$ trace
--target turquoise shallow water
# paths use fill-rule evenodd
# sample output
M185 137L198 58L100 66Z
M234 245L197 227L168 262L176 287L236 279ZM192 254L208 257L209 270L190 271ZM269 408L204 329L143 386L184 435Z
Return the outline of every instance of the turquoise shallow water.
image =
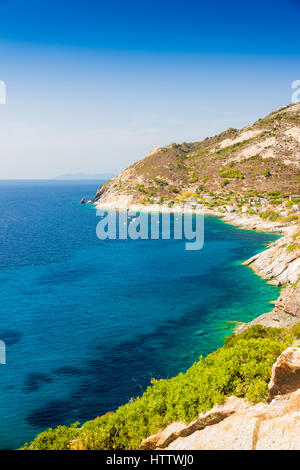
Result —
M82 206L78 202L82 196L92 197L100 182L0 182L0 211L1 215L0 236L0 339L5 341L7 346L7 365L0 365L0 448L16 448L49 426L87 420L115 408L143 391L152 377L170 377L190 366L200 354L205 355L222 345L224 338L233 331L235 321L248 321L271 308L270 301L278 298L279 290L268 284L240 263L262 249L277 237L273 235L241 230L212 217L205 218L205 243L202 251L185 251L183 241L166 240L124 241L117 240L101 241L96 238L96 225L98 221L95 211L91 206Z

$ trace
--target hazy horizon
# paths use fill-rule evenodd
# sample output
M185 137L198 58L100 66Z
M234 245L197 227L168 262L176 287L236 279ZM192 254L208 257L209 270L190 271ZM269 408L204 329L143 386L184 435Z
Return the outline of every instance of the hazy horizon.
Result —
M298 30L300 2L295 0L259 2L255 0L249 5L241 7L237 1L207 3L191 0L188 7L178 0L171 2L155 0L141 4L134 0L123 2L115 0L109 3L90 0L85 2L31 1L0 1L0 80L6 83L6 105L0 104L0 154L1 164L0 179L52 179L58 175L70 173L118 173L156 148L173 142L195 141L217 134L230 127L240 128L247 125L277 108L291 103L291 83L300 78L300 41Z
M91 181L94 182L100 180L107 180L112 178L117 175L113 175L103 174L98 175L94 174L96 175L86 175L76 176L72 177L72 175L64 175L58 176L51 178L0 178L0 181L51 181L55 182L72 181L76 182L77 181L83 181L87 182Z

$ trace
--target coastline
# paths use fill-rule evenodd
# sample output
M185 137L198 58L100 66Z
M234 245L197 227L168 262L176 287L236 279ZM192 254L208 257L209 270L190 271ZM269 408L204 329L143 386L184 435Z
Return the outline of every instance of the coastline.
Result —
M215 216L230 224L240 226L241 228L266 232L270 232L282 234L289 234L297 228L297 226L290 226L281 223L262 220L259 216L254 216L246 214L241 214L230 212L225 213L220 211L210 209L204 206L201 208L192 208L188 206L180 206L176 205L169 207L159 204L146 205L142 204L124 204L111 202L113 203L92 203L96 209L111 210L126 210L134 212L145 212L152 213L150 212L173 213L189 213Z
M282 287L280 295L274 304L274 308L270 311L263 314L255 318L249 323L243 323L236 328L236 333L240 333L252 325L259 324L264 326L281 327L290 327L300 321L300 282L298 288L298 280L300 277L300 250L298 249L289 251L287 247L292 245L295 235L300 228L296 225L290 225L277 222L262 220L259 216L232 212L226 213L219 211L210 209L206 207L196 208L177 206L169 207L159 204L148 205L138 204L126 204L126 199L123 203L113 203L94 203L95 209L112 210L128 210L132 212L147 212L184 213L201 214L205 216L214 216L219 218L224 222L246 230L252 230L264 232L271 232L282 236L272 243L264 250L258 253L249 259L244 261L242 264L248 266L258 275L267 280L271 284Z

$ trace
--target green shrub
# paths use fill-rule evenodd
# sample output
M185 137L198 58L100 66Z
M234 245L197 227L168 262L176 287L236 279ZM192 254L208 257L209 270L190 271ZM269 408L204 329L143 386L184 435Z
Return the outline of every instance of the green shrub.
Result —
M197 187L196 192L197 193L204 192L205 190L204 186L205 185L201 184Z
M274 211L265 211L259 214L262 219L266 219L272 221L276 221L280 219L280 214Z
M24 446L24 450L57 450L62 449L69 450L69 444L72 439L76 439L79 435L80 431L78 428L79 423L75 423L69 426L59 426L54 429L50 428L46 431L40 433L30 445L27 442Z
M268 202L272 205L278 205L282 204L282 200L280 199L272 199Z
M229 170L224 170L220 172L220 176L223 178L229 178L244 179L244 174L240 171L237 169L227 169Z
M164 186L169 184L164 180L156 177L155 177L154 176L153 181L161 186Z
M300 339L300 322L298 323L292 327L290 331L291 331L291 332L295 338Z
M230 183L228 179L224 179L221 183L221 187L224 187Z
M300 249L300 244L298 243L293 242L289 244L286 248L286 250L291 251L295 251Z
M138 184L136 187L136 189L140 192L145 193L143 194L147 194L147 190L146 190L144 185L142 184Z
M196 174L193 173L191 176L190 183L194 183L198 182L199 178Z
M243 339L248 340L250 339L269 338L280 343L283 342L292 342L292 337L290 332L286 328L281 328L265 327L261 325L256 325L247 329L243 332L238 335L234 334L226 338L224 346L228 346L232 347L234 345L239 341Z

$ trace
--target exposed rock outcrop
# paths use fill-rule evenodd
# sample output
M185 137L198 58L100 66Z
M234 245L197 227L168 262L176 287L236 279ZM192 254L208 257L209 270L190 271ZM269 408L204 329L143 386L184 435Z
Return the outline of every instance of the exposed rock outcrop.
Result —
M195 450L243 450L300 449L300 350L296 348L288 348L278 358L272 369L272 378L269 386L271 403L261 403L254 405L246 400L235 397L229 397L223 405L216 406L205 414L201 414L196 420L188 425L181 423L173 423L164 430L143 440L140 449Z
M279 356L276 362L273 366L272 371L272 376L271 380L269 384L269 400L273 399L277 395L283 395L294 391L300 388L300 349L293 347L289 347Z
M268 249L252 257L244 263L254 269L255 272L265 278L270 280L270 283L284 287L279 297L276 302L273 310L263 314L246 324L242 325L237 329L237 334L243 331L247 328L256 324L271 327L284 327L289 328L300 321L300 283L298 283L300 276L300 261L299 228L291 226L287 230L287 234L283 237L270 245Z
M177 439L189 436L200 430L218 423L222 421L238 410L243 410L248 404L247 400L241 399L233 396L228 398L225 405L218 405L206 413L202 414L194 421L187 425L181 422L171 424L162 431L141 441L140 449L145 450L160 448L161 449L166 448L169 444Z
M140 449L145 450L152 450L158 448L166 448L171 442L184 435L189 435L186 434L188 426L181 422L175 422L166 427L164 430L158 433L143 440L140 446Z
M268 249L254 256L245 262L244 264L250 266L259 274L265 278L271 280L276 284L280 285L289 284L295 284L297 281L300 274L300 250L296 244L294 249L289 251L288 247L292 245L299 229L300 228L291 226L287 228L288 233L282 238L271 244Z
M295 317L299 319L300 322L300 285L298 284L294 286L289 286L285 289L283 293L275 303L275 310L284 312Z
M240 333L251 326L259 324L268 327L290 328L294 325L300 322L300 283L295 286L289 286L284 289L275 303L274 309L271 311L263 314L246 324L243 324L237 328L236 332Z

